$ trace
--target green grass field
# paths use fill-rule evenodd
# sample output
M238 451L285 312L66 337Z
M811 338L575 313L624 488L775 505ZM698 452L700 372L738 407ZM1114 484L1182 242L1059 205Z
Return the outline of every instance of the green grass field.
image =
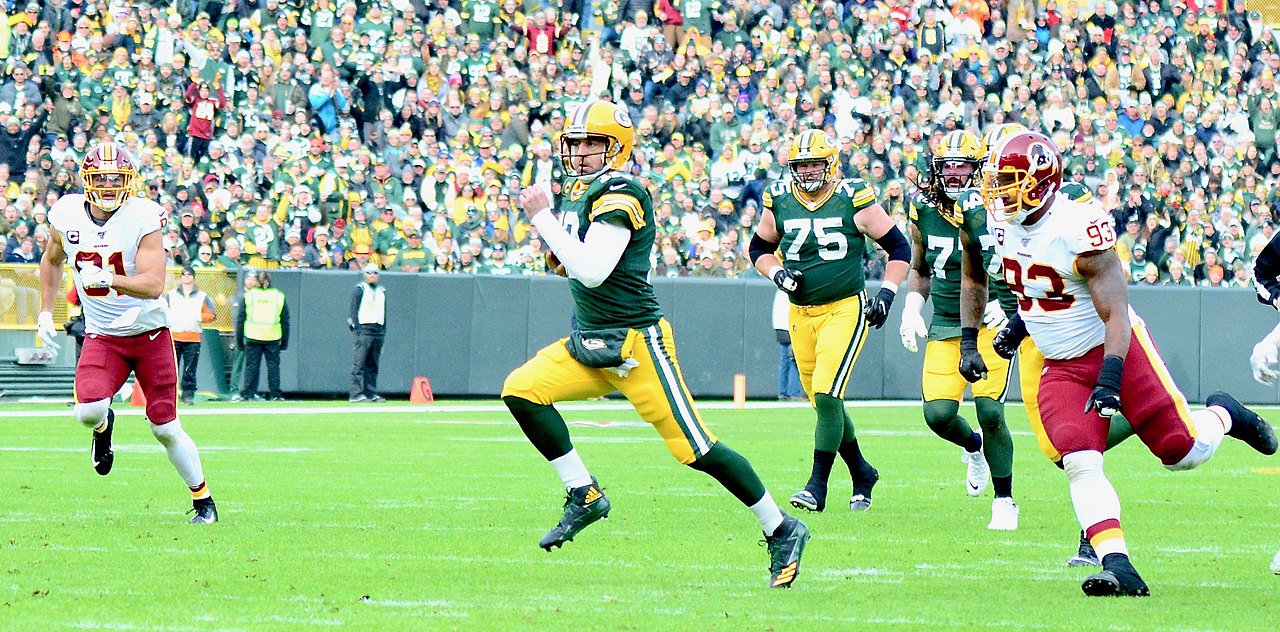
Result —
M1017 450L1015 490L1022 512L1019 532L988 532L990 499L965 495L960 450L934 437L922 423L919 407L852 407L864 449L882 477L869 513L847 512L848 481L838 463L829 511L804 517L814 534L793 591L766 589L768 559L753 517L707 476L675 464L653 432L628 409L612 401L565 409L579 450L613 502L613 513L562 549L545 554L536 541L558 519L563 487L496 402L448 402L422 407L204 405L184 411L184 424L199 446L222 521L208 528L185 524L190 498L136 409L119 409L115 471L101 479L89 467L89 436L61 405L0 405L0 630L87 628L155 630L346 628L354 629L595 630L979 629L1120 630L1275 630L1280 619L1280 579L1266 568L1280 542L1280 460L1263 458L1230 438L1204 469L1170 474L1134 439L1108 454L1108 471L1124 503L1123 521L1135 563L1153 589L1151 599L1088 599L1078 587L1088 571L1064 566L1079 536L1064 476L1037 451L1019 405L1009 406ZM776 498L784 502L807 478L812 445L812 412L804 408L728 409L704 406L703 416L719 437L751 459Z

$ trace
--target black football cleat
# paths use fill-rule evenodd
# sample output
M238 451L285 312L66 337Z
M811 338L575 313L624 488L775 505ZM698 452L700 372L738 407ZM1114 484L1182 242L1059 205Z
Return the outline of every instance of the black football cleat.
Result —
M1206 406L1220 406L1229 412L1233 426L1226 434L1245 443L1263 455L1274 455L1277 451L1277 438L1271 426L1256 413L1246 407L1228 393L1220 391L1210 394L1206 400Z
M191 518L190 524L212 524L218 521L218 515L215 503L211 497L193 500L193 508L189 513L195 512L195 516Z
M791 516L785 516L783 522L772 535L766 535L765 539L770 557L770 588L789 588L798 576L800 560L810 536L807 526L800 520Z
M105 428L100 432L94 430L93 434L91 448L92 461L95 471L102 476L106 476L112 469L114 458L112 447L112 437L115 415L113 410L108 409Z
M872 492L874 487L879 480L878 471L868 464L864 467L862 472L854 482L853 489L853 495L850 502L850 511L865 511L871 508L872 502Z
M606 518L612 506L593 476L592 483L569 490L565 501L562 518L554 528L541 538L539 546L549 552L554 548L559 548L566 542L572 541L576 535L588 526L601 519Z
M795 494L791 497L789 502L793 507L815 513L821 513L825 508L825 493L813 491L807 488Z
M1094 549L1091 543L1081 530L1079 547L1077 553L1066 562L1069 567L1092 566L1100 566L1100 562Z
M1081 587L1083 592L1088 596L1099 597L1120 596L1141 597L1151 596L1148 587L1131 564L1128 556L1118 553L1113 553L1105 556L1102 561L1103 570L1086 578Z

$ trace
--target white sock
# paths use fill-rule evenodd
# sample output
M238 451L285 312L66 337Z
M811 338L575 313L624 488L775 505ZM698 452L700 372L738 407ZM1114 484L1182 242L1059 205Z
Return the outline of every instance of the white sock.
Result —
M768 536L772 536L784 520L784 515L780 509L771 497L770 493L766 490L763 497L756 503L749 507L757 519L764 533Z
M1068 476L1071 497L1078 520L1095 549L1100 559L1111 553L1129 554L1120 524L1120 503L1114 488L1103 472L1103 454L1097 451L1083 451L1069 454L1063 457L1063 466Z
M188 487L194 489L202 487L205 481L199 454L193 441L183 429L179 420L175 419L169 423L158 425L152 424L151 428L154 436L166 449L169 459Z
M571 489L591 484L592 478L575 448L562 456L550 461L551 464L567 488Z
M1189 453L1176 463L1165 467L1172 471L1180 471L1192 469L1204 463L1211 458L1222 441L1225 433L1232 427L1229 413L1220 406L1213 406L1192 413L1191 418L1196 431L1195 441Z

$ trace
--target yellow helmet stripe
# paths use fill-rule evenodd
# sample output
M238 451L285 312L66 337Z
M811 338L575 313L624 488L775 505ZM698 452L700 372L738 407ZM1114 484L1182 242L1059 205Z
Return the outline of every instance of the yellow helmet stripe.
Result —
M111 162L115 160L115 146L111 143L105 143L102 145L101 156L103 162Z

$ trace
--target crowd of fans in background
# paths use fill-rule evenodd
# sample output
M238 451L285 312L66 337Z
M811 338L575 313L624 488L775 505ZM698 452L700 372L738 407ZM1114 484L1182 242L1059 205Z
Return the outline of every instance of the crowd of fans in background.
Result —
M543 274L545 248L513 203L521 188L539 182L561 192L557 135L572 102L606 97L628 107L638 132L635 173L653 192L659 232L653 255L655 275L729 277L747 274L746 250L767 181L785 176L786 144L801 128L820 127L840 143L844 174L872 182L884 207L904 226L907 202L925 172L930 148L948 130L1016 121L1049 135L1066 154L1069 178L1087 184L1116 218L1121 254L1137 284L1249 285L1249 261L1273 234L1280 201L1279 98L1280 44L1242 0L1071 1L789 0L608 0L46 0L36 3L0 0L0 208L0 252L6 262L37 262L50 233L45 211L61 194L78 189L78 162L92 141L122 140L141 163L140 191L172 213L165 238L174 265L198 268L362 268L370 263L392 271L510 274ZM882 254L867 253L873 277Z

